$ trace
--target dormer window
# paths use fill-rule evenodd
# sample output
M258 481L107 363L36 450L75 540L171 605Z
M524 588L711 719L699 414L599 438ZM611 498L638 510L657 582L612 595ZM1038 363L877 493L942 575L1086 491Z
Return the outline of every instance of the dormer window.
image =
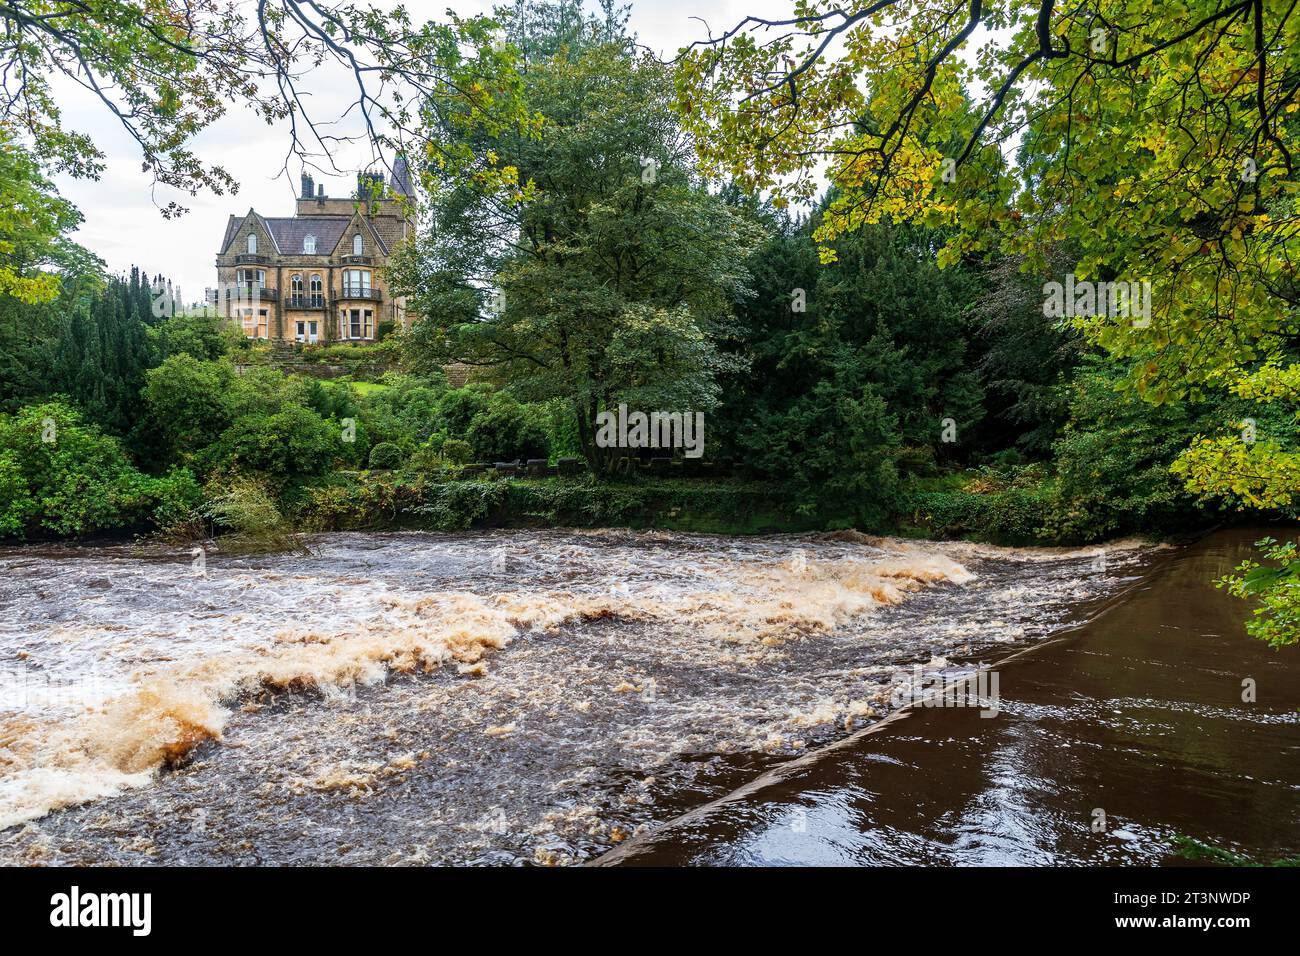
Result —
M358 233L354 235L352 245L352 254L358 256L363 255L364 249L362 234Z
M317 249L316 248L317 238L313 235L307 235L303 241L303 253L306 254L312 255L316 254Z
M256 233L250 233L247 237L247 250L248 254L256 254L258 250L258 238Z

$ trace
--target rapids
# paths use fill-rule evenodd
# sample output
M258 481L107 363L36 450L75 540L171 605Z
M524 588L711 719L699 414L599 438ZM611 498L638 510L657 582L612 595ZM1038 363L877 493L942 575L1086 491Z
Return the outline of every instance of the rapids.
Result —
M668 805L711 798L736 779L877 720L887 711L892 674L915 663L955 673L1043 637L1125 586L1157 550L1131 541L1088 550L1022 549L871 538L854 533L740 538L648 532L517 532L327 536L312 539L312 554L238 558L149 545L32 546L0 549L0 859L10 863L569 863L589 858L669 815Z

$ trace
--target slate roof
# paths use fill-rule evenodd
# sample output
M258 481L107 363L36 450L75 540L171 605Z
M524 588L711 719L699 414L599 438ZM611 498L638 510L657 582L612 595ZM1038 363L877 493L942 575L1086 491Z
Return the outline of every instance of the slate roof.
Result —
M412 195L409 165L404 155L399 154L396 158L390 180L390 187L395 194L406 196Z
M265 220L272 235L282 254L298 255L303 253L303 242L306 236L313 235L317 238L316 250L318 255L329 255L337 244L352 217L348 216L311 216L298 218L270 218Z
M335 216L315 216L267 218L254 213L272 239L278 253L286 255L301 255L303 251L303 241L309 234L317 237L316 255L329 256L341 239L353 217L345 215ZM221 249L226 250L246 217L238 217L231 215L228 221ZM387 245L372 227L369 232L379 244L381 250L384 254L388 253Z

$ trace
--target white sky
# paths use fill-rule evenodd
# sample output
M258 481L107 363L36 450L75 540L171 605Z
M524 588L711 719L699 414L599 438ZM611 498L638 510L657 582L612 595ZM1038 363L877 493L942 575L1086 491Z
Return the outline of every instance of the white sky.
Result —
M243 215L251 206L267 216L291 216L299 186L299 168L291 165L289 178L280 173L289 142L287 127L268 126L239 106L198 135L192 147L205 163L222 165L241 185L237 194L218 196L205 192L193 197L161 186L153 192L150 175L142 172L139 150L106 110L76 86L60 87L64 127L89 133L106 156L106 171L97 182L56 176L59 191L80 208L85 220L74 238L102 258L111 272L124 271L136 263L153 275L161 272L179 285L187 302L201 300L204 288L216 284L215 257L229 214ZM634 0L631 27L641 43L668 57L681 46L706 35L705 27L691 16L704 17L716 33L729 28L746 15L786 16L794 6L792 0ZM443 19L448 6L462 15L489 12L494 0L410 0L406 5L413 19ZM321 115L329 115L328 102L342 103L348 90L340 73L321 76L314 87ZM329 195L350 195L355 186L355 170L333 178L315 177ZM359 146L353 155L337 158L339 168L367 165L370 153ZM178 219L164 219L157 209L173 199L191 211ZM308 89L317 77L308 77Z

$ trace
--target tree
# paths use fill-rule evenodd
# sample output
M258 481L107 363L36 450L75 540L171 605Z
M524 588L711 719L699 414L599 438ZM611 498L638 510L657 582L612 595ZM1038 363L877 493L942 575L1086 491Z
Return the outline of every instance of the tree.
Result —
M142 427L157 439L165 455L180 457L191 455L214 441L233 422L235 369L225 362L201 362L186 354L173 355L147 374L142 396L146 413Z
M732 440L729 449L761 475L785 482L801 511L878 524L887 514L897 488L896 462L905 447L924 450L922 457L969 455L975 427L982 417L982 389L968 365L967 348L972 335L965 304L974 297L977 278L960 267L941 272L934 264L932 250L941 237L923 228L884 222L845 239L837 262L821 266L812 236L821 212L807 222L763 210L774 234L752 261L753 293L739 309L738 347L750 362L746 373L726 377L721 423ZM945 420L949 418L961 442L942 442Z
M457 99L469 124L489 130L528 122L513 106L511 52L494 49L492 20L451 16L449 23L414 23L406 9L301 0L262 0L248 6L213 0L0 0L0 130L16 130L53 169L96 179L103 170L103 155L89 134L66 127L59 102L60 83L72 82L89 92L134 140L153 182L194 193L201 189L233 192L238 185L221 166L207 164L191 147L193 137L236 104L246 105L263 121L288 120L291 140L289 152L308 164L327 162L339 143L358 139L372 143L378 158L403 149L450 167L474 164L478 158L417 137L422 109L432 96ZM354 96L338 117L316 115L303 77L319 70L339 72L353 84ZM168 217L185 211L173 200L161 208ZM352 134L337 123L351 115L359 125ZM482 75L466 66L470 60L492 67Z
M209 313L207 309L190 312L179 312L167 317L159 328L159 345L163 357L179 354L186 354L201 361L211 361L219 359L228 354L239 342L239 333L225 317Z
M759 238L759 229L696 179L687 143L669 106L671 77L658 62L634 52L627 37L608 38L608 22L590 21L578 40L524 62L522 97L528 109L544 118L538 136L498 135L487 140L465 132L452 103L438 108L442 136L462 139L500 165L489 184L445 178L436 190L428 229L391 271L396 293L410 296L412 310L422 316L409 339L420 365L460 362L489 369L521 396L530 400L562 399L570 405L586 456L598 472L610 466L617 451L596 446L596 415L622 401L633 408L708 411L718 402L717 374L735 363L718 348L746 279L744 262ZM496 185L507 178L518 185L511 202L503 203ZM533 34L532 48L549 51ZM505 25L518 32L518 14Z
M72 204L59 197L53 186L42 174L40 166L32 156L15 144L11 136L0 123L0 297L11 297L21 303L29 305L52 302L61 290L57 268L68 260L70 249L66 236L81 223L81 215Z
M1259 362L1281 356L1298 332L1294 310L1300 299L1294 268L1300 250L1293 161L1300 76L1300 19L1288 4L1253 0L1188 0L1171 6L1139 0L1057 9L1050 0L987 9L977 0L967 8L877 0L870 3L806 5L789 21L747 20L718 42L688 52L679 80L679 103L709 165L733 167L748 186L774 185L780 197L808 194L815 160L829 153L839 195L817 236L828 246L852 227L892 215L958 225L940 258L948 263L971 251L999 247L1038 269L1045 250L1067 240L1078 250L1077 278L1103 281L1118 277L1152 283L1150 325L1113 315L1078 315L1077 324L1119 357L1134 360L1133 382L1153 401L1195 397L1212 387L1251 387ZM1011 40L982 47L970 69L958 58L977 26L1011 29ZM1271 378L1277 396L1300 397L1300 367L1289 365ZM987 103L973 111L962 91L972 81L992 91ZM1018 163L1006 165L991 158L1021 136ZM825 52L836 42L849 43L846 55L832 59Z
M203 455L211 469L224 468L240 472L250 471L271 477L279 481L294 480L323 473L340 452L340 432L315 413L300 406L290 405L272 415L248 415L238 418Z
M1047 281L1063 281L1076 259L1059 246L1045 253L1046 269L1040 272L1026 272L1023 257L994 256L985 274L986 285L971 307L971 321L976 329L971 350L979 356L977 370L985 389L987 417L979 437L983 446L998 449L1013 447L1029 456L1042 457L1048 455L1069 415L1069 383L1089 347L1077 330L1043 314L1042 289Z
M825 260L834 260L836 240L864 223L903 217L958 227L939 256L945 264L988 249L1023 258L1027 270L1042 270L1044 252L1065 242L1078 252L1073 275L1086 282L1131 281L1148 289L1149 315L1084 307L1071 322L1130 370L1125 384L1153 403L1196 401L1217 390L1261 403L1300 405L1300 280L1300 222L1295 203L1300 67L1300 14L1285 0L1117 0L1058 7L1054 0L1021 0L1009 4L809 0L783 21L753 17L685 52L678 80L678 105L709 169L728 169L750 188L773 186L779 199L811 195L817 163L826 157L840 194L817 232ZM1196 442L1179 464L1189 488L1297 512L1294 477L1300 470L1294 415L1286 441L1252 443L1227 435ZM988 90L987 100L974 109L964 91L974 83ZM1003 35L989 43L975 36L980 27Z

